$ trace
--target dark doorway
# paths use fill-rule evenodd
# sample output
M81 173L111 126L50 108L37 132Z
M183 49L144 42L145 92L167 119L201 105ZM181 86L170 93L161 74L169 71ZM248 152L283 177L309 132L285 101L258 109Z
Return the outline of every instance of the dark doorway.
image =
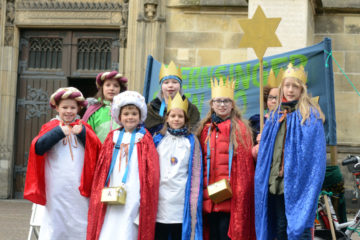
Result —
M72 87L74 87L80 90L86 99L87 98L96 96L97 90L95 82L95 78L77 79L79 78L70 78L68 81L68 85ZM82 117L86 110L85 108L80 111L79 115Z
M13 196L18 199L23 197L24 184L27 166L28 156L31 141L39 132L42 125L51 119L56 116L56 112L49 107L49 97L60 87L72 86L76 87L82 91L85 97L91 97L95 95L97 91L95 81L96 75L100 72L116 70L119 63L119 31L83 30L44 30L21 30L20 34L19 55L19 62L17 92L15 143L16 152L14 161L13 182L14 180Z

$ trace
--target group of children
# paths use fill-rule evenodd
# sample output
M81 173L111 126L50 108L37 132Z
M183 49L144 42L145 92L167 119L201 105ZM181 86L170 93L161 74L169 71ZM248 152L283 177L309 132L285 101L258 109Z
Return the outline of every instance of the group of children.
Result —
M50 98L50 105L58 112L57 116L42 127L38 136L32 141L25 184L24 198L38 204L45 205L45 213L39 239L82 239L93 240L122 239L169 240L208 239L212 240L235 239L311 239L310 229L314 220L317 199L325 172L326 148L323 124L324 117L318 105L310 101L306 88L306 74L303 69L290 65L282 75L279 93L270 90L273 105L269 112L263 133L254 137L259 143L253 141L253 132L241 115L234 101L234 81L212 78L211 89L210 111L201 122L198 109L183 95L181 70L172 62L167 67L163 65L159 74L160 94L147 105L143 96L135 91L126 91L127 80L115 71L98 74L96 81L98 89L97 99L92 99L82 121L77 114L87 103L80 91L71 87L58 89Z

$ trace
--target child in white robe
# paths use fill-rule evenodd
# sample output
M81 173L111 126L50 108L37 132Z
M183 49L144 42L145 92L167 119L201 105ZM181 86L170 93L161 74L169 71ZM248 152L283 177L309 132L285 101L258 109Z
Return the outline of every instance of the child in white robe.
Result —
M70 87L68 88L60 88L50 97L50 104L58 113L56 118L43 125L39 134L32 142L29 157L28 167L25 185L24 198L38 204L45 205L45 211L40 230L39 239L42 240L81 240L86 238L86 234L88 206L94 170L101 143L88 124L80 120L77 114L81 107L86 106L86 102L81 92L75 88Z
M191 239L202 239L202 190L203 186L202 161L200 145L198 139L188 131L188 126L189 120L187 115L188 103L186 98L184 101L178 92L173 99L169 98L166 119L166 123L160 133L153 138L159 154L160 170L160 181L158 211L156 221L155 240L167 240L171 238L172 240Z
M114 97L112 107L112 116L121 127L110 132L104 142L100 155L98 164L96 168L93 187L93 191L90 202L89 215L89 223L87 233L87 240L101 240L124 239L128 240L145 239L152 240L154 236L156 212L157 208L159 177L158 155L151 135L147 130L140 125L145 119L147 110L145 100L139 93L132 91L126 91ZM119 202L110 202L102 197L102 193L107 188L116 188L126 192L125 201Z

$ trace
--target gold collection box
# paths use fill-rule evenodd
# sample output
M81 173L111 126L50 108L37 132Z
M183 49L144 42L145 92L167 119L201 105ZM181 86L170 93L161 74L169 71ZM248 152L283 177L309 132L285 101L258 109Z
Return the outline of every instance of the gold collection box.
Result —
M211 200L215 203L219 203L232 197L232 190L229 182L227 179L223 179L207 186L208 194Z
M124 205L126 201L126 191L123 185L119 187L112 187L104 188L102 191L101 198L101 202L109 204L120 205L120 204Z

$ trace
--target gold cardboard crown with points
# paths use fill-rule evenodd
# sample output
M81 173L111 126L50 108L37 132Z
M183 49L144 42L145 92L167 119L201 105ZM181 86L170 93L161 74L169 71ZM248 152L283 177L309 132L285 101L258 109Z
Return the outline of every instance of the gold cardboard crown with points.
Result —
M187 114L187 111L189 103L186 97L185 100L182 100L182 98L179 92L178 91L173 99L172 100L170 96L169 98L167 108L167 112L170 112L171 108L172 109L178 108L184 110L185 114Z
M275 73L274 73L273 69L270 70L268 78L267 86L269 86L271 88L278 88L280 85L282 78L282 76L284 71L281 67L280 70L277 76L278 77L275 77Z
M287 68L284 72L282 78L283 79L287 78L288 77L293 77L298 79L304 83L305 85L307 81L307 75L304 70L304 67L302 65L298 68L293 66L290 62Z
M173 61L171 61L169 65L167 67L163 64L162 64L159 75L159 81L160 83L162 79L167 76L172 75L179 77L181 80L182 78L181 71L179 67L178 69Z
M229 78L228 76L225 82L224 82L222 77L219 78L219 80L214 77L211 80L211 95L212 99L217 98L221 98L219 97L225 98L229 98L233 100L234 100L234 95L235 83L233 80L229 80Z
M175 108L182 109L187 115L188 105L188 101L186 97L184 101L178 91L177 93L173 99L172 100L170 96L169 98L167 108L167 112L168 112L173 109L177 109Z

